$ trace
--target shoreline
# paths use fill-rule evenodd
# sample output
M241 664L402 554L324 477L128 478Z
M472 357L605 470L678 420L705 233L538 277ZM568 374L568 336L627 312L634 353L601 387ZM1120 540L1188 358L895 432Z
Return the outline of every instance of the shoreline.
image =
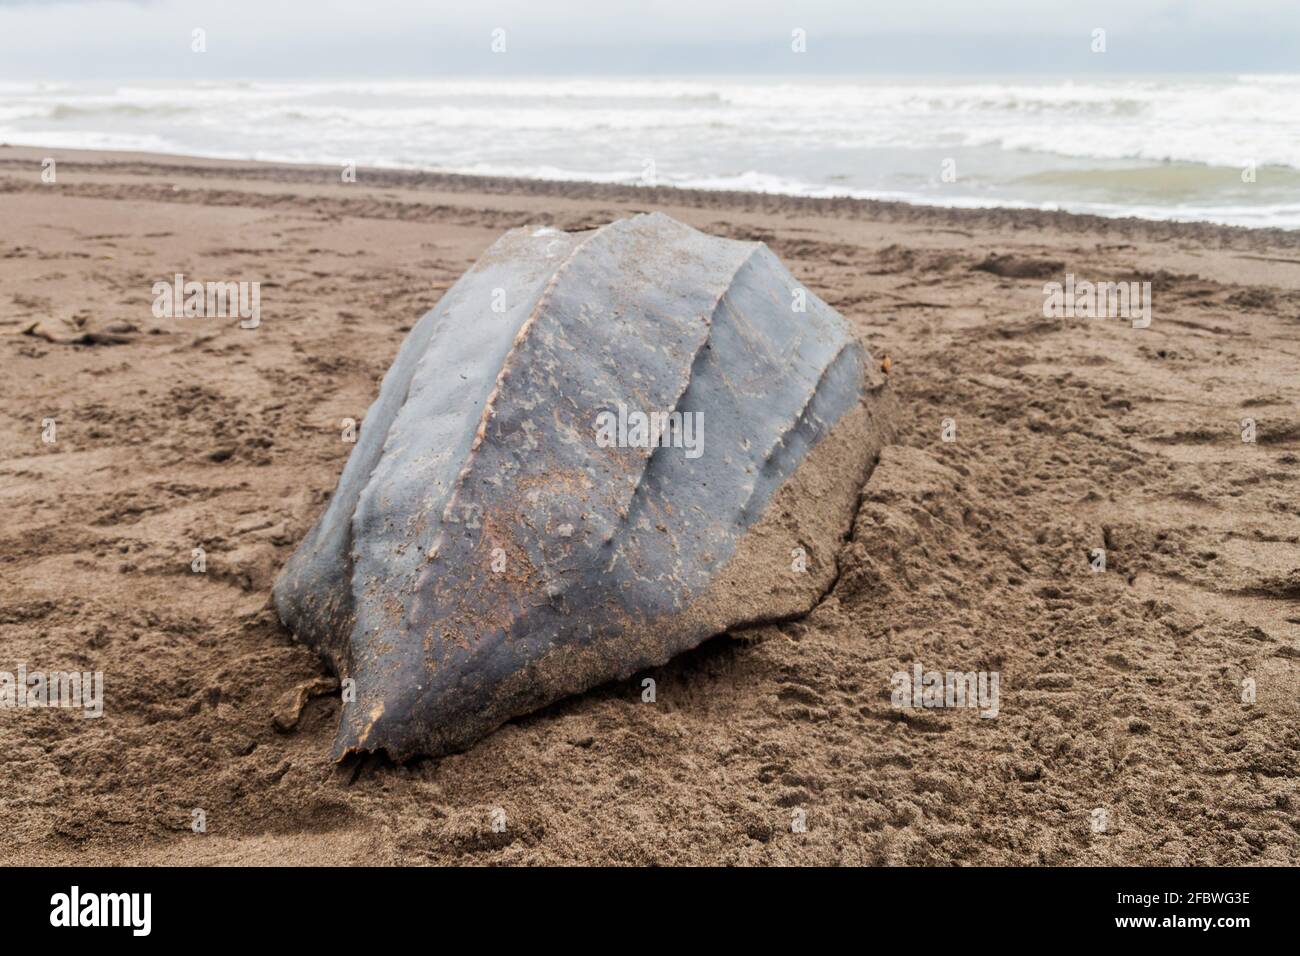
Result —
M1228 225L1206 221L1181 221L1044 210L1008 206L968 207L846 197L811 197L774 193L613 184L579 180L515 178L358 166L355 186L427 189L448 193L529 196L628 203L701 209L742 209L763 214L778 213L885 223L942 224L956 228L1011 228L1076 233L1113 233L1125 238L1156 241L1187 240L1230 248L1272 248L1300 249L1300 229ZM45 156L70 165L90 166L108 172L141 172L150 169L206 179L225 170L238 170L242 178L282 183L321 184L339 176L339 167L315 163L290 163L132 151L23 146L0 142L0 176L14 166L33 162L38 184L40 163Z

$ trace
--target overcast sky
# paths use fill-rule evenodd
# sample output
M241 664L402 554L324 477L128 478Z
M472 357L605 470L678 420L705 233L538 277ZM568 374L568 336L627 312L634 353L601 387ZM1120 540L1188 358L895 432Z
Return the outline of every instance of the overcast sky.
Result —
M309 77L622 73L969 73L1300 72L1300 0L790 0L652 0L642 3L577 0L151 0L0 0L0 77L8 80ZM1089 49L1094 28L1106 29L1106 54L1096 55ZM807 53L791 52L791 34L797 28L807 31ZM191 52L193 29L206 31L206 53ZM505 53L493 54L491 45L495 28L504 29Z

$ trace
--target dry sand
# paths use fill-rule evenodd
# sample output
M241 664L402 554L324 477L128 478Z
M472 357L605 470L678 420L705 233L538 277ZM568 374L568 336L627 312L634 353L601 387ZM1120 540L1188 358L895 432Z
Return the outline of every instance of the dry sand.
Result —
M1300 858L1300 236L1035 213L938 211L898 205L363 172L344 185L337 170L0 147L0 668L103 670L106 715L0 710L0 860L20 863L1294 864ZM876 357L890 356L890 381L903 411L898 438L867 484L835 588L807 619L718 637L649 675L638 675L512 722L459 756L394 766L380 757L333 766L337 693L310 651L293 643L268 606L276 572L321 509L349 451L339 421L362 418L406 330L504 228L535 222L571 229L657 208L704 230L764 242L850 322ZM915 663L1000 674L1000 716L982 720L973 710L899 711L890 704L890 675ZM233 319L154 319L153 283L182 271L189 279L261 281L263 325L242 331ZM1154 282L1154 318L1142 331L1119 319L1042 318L1043 281L1145 278ZM58 159L56 184L40 182L40 158ZM207 574L190 573L191 548L207 549ZM657 679L657 703L641 703L641 676ZM57 443L41 443L41 419L57 419ZM1240 420L1257 420L1258 442L1240 441ZM1107 571L1091 573L1089 551L1106 549ZM940 441L941 420L955 419L957 441ZM191 832L192 811L206 811L207 833ZM1254 678L1255 704L1242 704L1242 679ZM491 811L502 808L506 832L493 832ZM307 700L295 728L291 700Z

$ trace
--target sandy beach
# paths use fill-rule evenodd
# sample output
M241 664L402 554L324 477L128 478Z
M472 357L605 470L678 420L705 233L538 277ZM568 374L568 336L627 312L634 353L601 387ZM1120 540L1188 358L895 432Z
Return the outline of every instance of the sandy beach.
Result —
M10 864L595 864L1188 865L1295 864L1300 851L1300 233L1005 210L954 210L862 201L481 178L362 169L347 183L338 169L0 146L0 501L0 669L103 671L104 716L36 709L0 711L0 860ZM363 418L406 331L505 229L534 223L573 231L653 209L720 237L765 241L800 280L842 313L887 373L903 417L866 488L830 594L804 619L722 635L650 674L595 689L508 724L460 755L396 765L380 756L331 762L339 691L318 658L284 630L269 602L273 578L321 511L351 449L339 423ZM890 680L914 668L999 673L1000 713L895 708ZM179 273L196 280L260 282L262 320L154 317L152 286ZM1044 318L1044 285L1067 279L1151 282L1151 326L1117 318ZM640 677L657 680L657 701L642 703ZM206 573L191 571L195 547L206 553ZM55 182L41 180L44 158L56 160Z

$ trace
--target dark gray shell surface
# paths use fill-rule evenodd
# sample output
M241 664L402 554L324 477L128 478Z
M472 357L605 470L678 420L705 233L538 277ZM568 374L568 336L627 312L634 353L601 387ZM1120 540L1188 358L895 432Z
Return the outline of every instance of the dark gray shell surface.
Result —
M506 721L560 698L661 663L729 627L806 611L833 578L835 556L887 427L883 385L841 317L798 283L765 245L708 236L663 215L650 213L582 233L526 228L505 233L412 329L383 381L327 509L288 562L272 592L280 617L298 639L318 649L341 676L355 680L355 699L345 699L334 755L383 749L396 759L461 749ZM625 412L680 412L699 424L699 447L612 447L598 439L597 422Z

